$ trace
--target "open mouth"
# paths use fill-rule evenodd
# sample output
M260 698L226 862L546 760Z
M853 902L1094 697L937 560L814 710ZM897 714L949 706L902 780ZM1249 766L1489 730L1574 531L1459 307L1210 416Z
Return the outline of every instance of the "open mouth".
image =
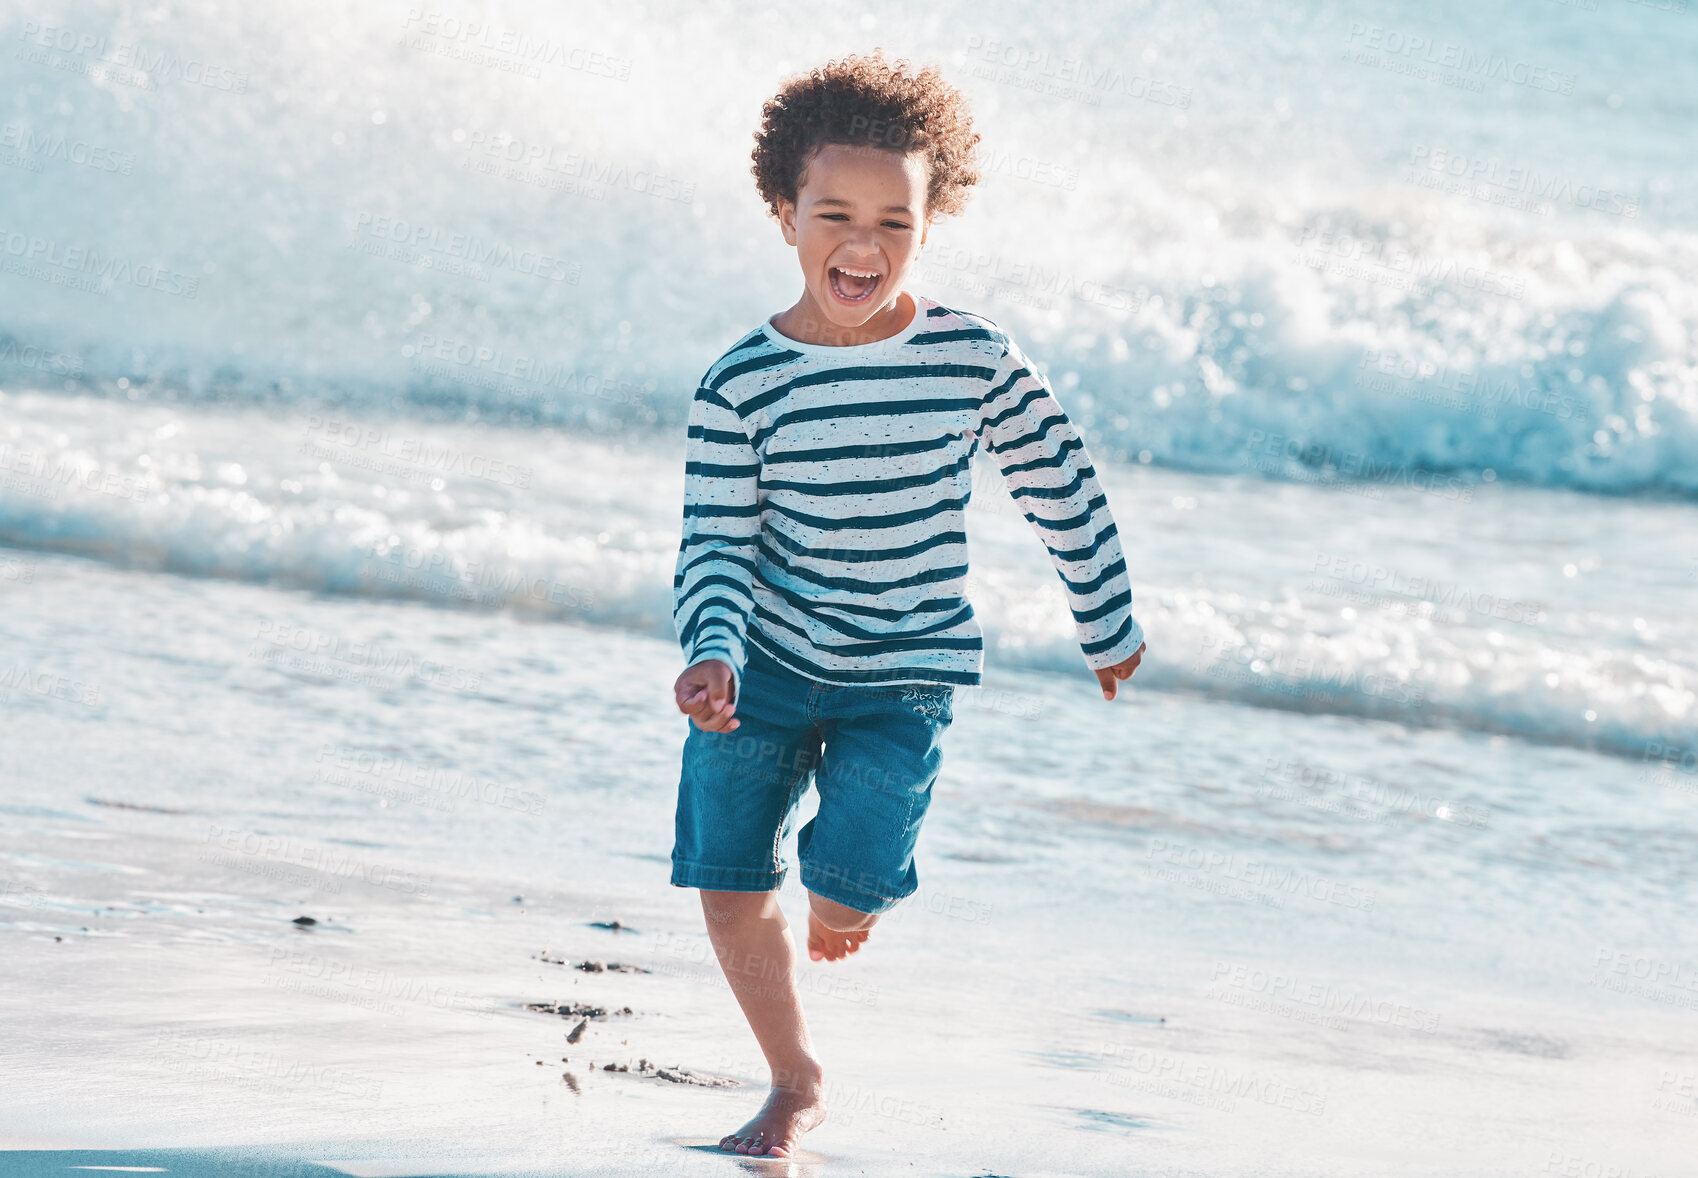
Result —
M840 267L831 267L828 272L828 279L834 295L846 303L860 303L869 300L882 281L882 275L875 271Z

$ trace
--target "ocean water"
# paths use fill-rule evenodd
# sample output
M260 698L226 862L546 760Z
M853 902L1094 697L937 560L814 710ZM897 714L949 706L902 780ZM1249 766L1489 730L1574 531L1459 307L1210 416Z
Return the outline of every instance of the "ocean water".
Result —
M0 1138L13 1148L246 1150L170 1162L281 1176L312 1158L365 1174L714 1172L739 1164L679 1146L730 1131L759 1103L760 1060L710 957L691 894L665 886L682 719L669 698L681 661L670 617L686 407L698 375L735 338L796 298L795 260L754 196L746 157L760 103L786 73L872 44L939 65L973 100L986 174L964 217L938 223L910 287L998 320L1044 368L1088 444L1121 530L1149 655L1112 704L1083 665L1053 568L988 462L975 471L969 591L987 638L985 686L963 692L919 858L922 890L852 962L803 974L835 1110L796 1172L983 1174L1678 1174L1698 1128L1698 940L1685 916L1698 868L1698 174L1689 143L1698 16L1680 4L1526 2L1520 5L1100 4L1035 14L1014 4L795 9L713 4L229 7L209 3L32 5L0 16L0 951L5 1026ZM580 1049L529 1002L604 1002ZM741 1082L714 1088L586 1067L644 1059ZM625 961L649 973L584 973L559 961Z

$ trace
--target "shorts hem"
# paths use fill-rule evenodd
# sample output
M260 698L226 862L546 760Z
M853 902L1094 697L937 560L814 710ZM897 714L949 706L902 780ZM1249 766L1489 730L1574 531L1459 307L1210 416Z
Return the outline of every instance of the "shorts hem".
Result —
M787 873L786 868L776 871L714 866L674 860L669 882L674 886L720 891L749 892L761 892L774 891L781 887Z

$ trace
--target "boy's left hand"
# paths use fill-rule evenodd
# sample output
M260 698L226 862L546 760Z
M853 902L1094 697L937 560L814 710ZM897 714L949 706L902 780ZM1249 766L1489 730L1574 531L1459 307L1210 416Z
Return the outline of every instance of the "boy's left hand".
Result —
M1096 670L1095 673L1098 678L1106 700L1113 700L1116 695L1118 681L1130 678L1139 666L1142 655L1146 648L1142 642L1138 649L1127 659L1120 663L1110 667Z

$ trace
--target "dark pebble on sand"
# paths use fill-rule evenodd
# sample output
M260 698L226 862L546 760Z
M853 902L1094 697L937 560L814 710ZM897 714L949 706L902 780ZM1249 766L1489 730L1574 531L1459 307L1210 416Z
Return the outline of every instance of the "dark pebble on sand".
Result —
M580 1089L576 1078L574 1074L568 1071L562 1073L562 1079L574 1094L580 1093Z
M607 1017L609 1013L608 1008L580 1003L527 1003L525 1009L540 1013L555 1014L565 1018L576 1018L599 1019ZM634 1011L627 1005L614 1013L620 1015L631 1015Z
M575 1028L567 1035L566 1039L569 1044L577 1044L587 1026L588 1019L579 1022Z
M591 922L590 927L600 928L612 931L634 931L630 927L625 925L616 919L610 922L604 921Z
M315 926L318 922L314 917L302 915L293 919L292 923L298 926L305 927Z
M575 968L579 971L593 973L610 972L633 973L650 973L646 968L616 962L584 961L577 964Z

